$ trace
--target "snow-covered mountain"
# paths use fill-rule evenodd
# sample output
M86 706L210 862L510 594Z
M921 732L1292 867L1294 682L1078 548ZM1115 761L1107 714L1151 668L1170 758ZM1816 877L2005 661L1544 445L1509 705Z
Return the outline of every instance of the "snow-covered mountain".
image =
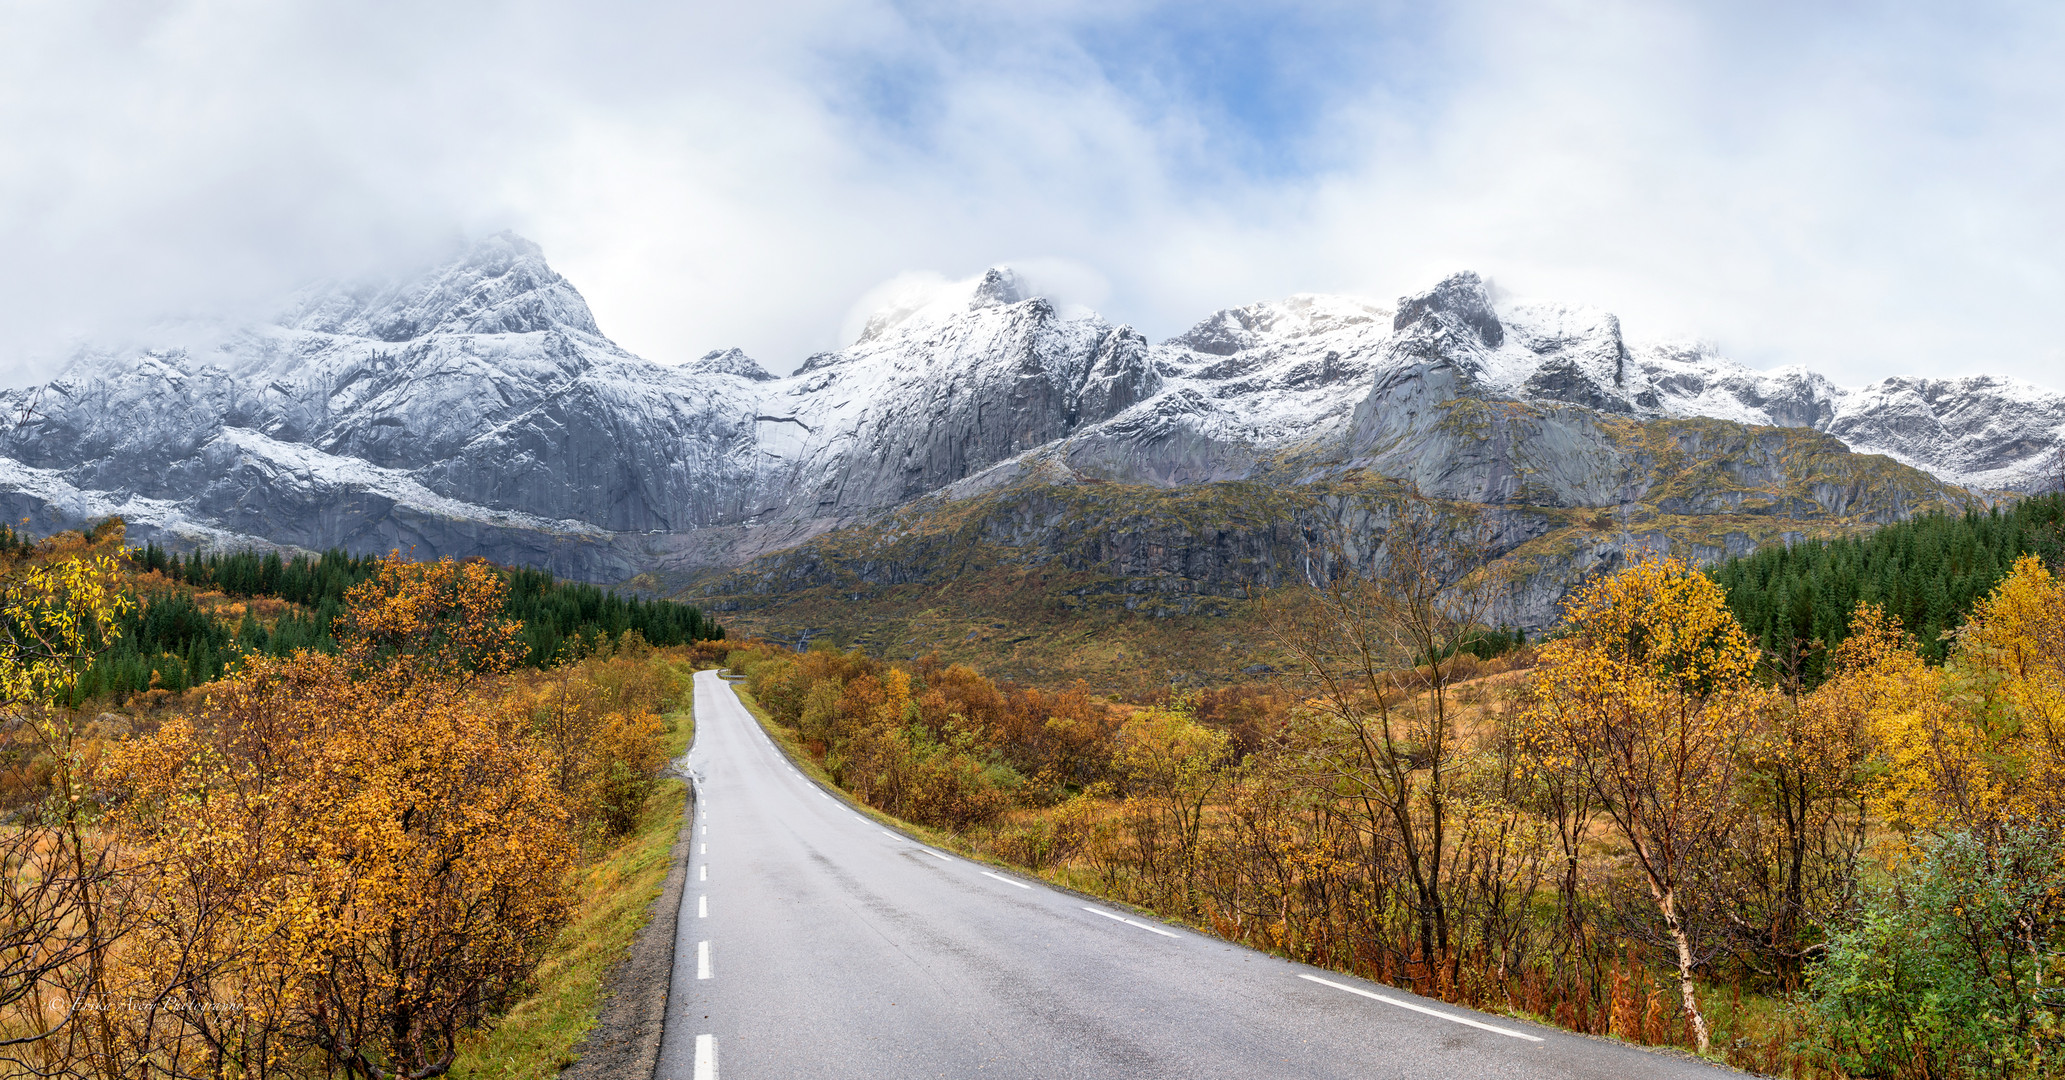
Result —
M645 568L732 564L935 492L970 493L1033 477L1175 484L1257 476L1287 464L1367 464L1455 498L1546 506L1616 506L1640 495L1593 432L1615 418L1701 416L1832 433L1857 451L1886 454L1956 485L2025 490L2052 482L2065 433L2065 396L2005 379L1893 380L1845 389L1805 370L1750 371L1697 346L1626 343L1612 314L1540 302L1495 305L1475 274L1459 274L1395 305L1308 294L1216 313L1162 345L1091 314L1060 310L1003 268L923 306L879 312L854 344L778 378L735 349L675 367L646 362L605 338L580 295L528 241L503 233L409 282L305 289L273 323L224 329L146 352L82 354L56 381L0 395L15 424L0 436L0 511L50 527L120 512L135 532L183 543L250 542L476 554L592 578L620 578ZM1515 404L1539 418L1522 448L1491 456L1438 425L1460 399Z

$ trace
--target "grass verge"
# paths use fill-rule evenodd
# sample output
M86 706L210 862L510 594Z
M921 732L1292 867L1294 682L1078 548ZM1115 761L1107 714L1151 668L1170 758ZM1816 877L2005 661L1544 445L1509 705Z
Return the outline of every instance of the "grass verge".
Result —
M547 1080L576 1059L572 1051L595 1025L603 1000L603 979L628 952L635 935L646 925L671 863L671 846L680 829L688 789L683 781L671 777L663 779L647 804L636 829L615 848L578 871L576 914L538 967L533 992L504 1015L494 1028L465 1042L450 1075L473 1080ZM687 708L667 714L666 740L670 761L684 753L693 736L693 715Z

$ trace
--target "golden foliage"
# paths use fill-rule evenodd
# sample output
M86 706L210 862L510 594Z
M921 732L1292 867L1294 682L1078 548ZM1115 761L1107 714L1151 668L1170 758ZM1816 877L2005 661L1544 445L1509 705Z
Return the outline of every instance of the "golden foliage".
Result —
M1565 635L1544 645L1533 683L1534 750L1546 769L1569 771L1590 790L1625 843L1677 948L1681 995L1702 1052L1710 1038L1693 982L1696 956L1686 918L1687 890L1696 880L1701 864L1724 850L1742 813L1735 779L1741 754L1756 729L1763 693L1754 679L1759 653L1729 612L1719 586L1678 560L1646 562L1582 588L1565 606Z
M0 699L36 742L45 794L0 835L0 1061L47 1076L342 1076L428 1078L450 1069L460 1038L491 1023L521 992L569 913L571 875L585 839L610 840L639 819L666 755L660 711L681 689L678 674L632 633L609 652L548 673L511 671L522 654L521 625L503 618L504 580L486 563L384 561L373 579L352 590L336 631L340 656L244 657L231 676L192 691L168 716L86 722L56 707L130 604L118 561L96 549L120 543L120 529L101 529L0 568Z
M489 705L442 682L359 678L346 660L304 653L289 660L254 659L210 693L200 727L179 720L109 753L104 780L127 796L108 826L143 866L140 903L151 915L124 950L116 981L167 1004L131 1018L130 1046L138 1056L218 1073L267 1073L313 1052L353 1076L425 1076L450 1063L458 1036L506 1005L567 913L567 875L573 859L566 808L539 753Z
M106 1044L104 1018L89 1011L111 943L121 936L125 919L108 909L117 872L110 854L92 836L93 790L85 778L94 758L90 747L80 746L73 717L58 706L130 606L114 559L74 536L69 543L43 545L41 561L14 561L0 578L0 719L23 734L36 751L44 795L0 835L0 1033L0 1059L33 1071L74 1056L71 1048ZM104 540L119 544L119 524Z
M55 700L71 689L102 638L134 604L122 589L119 562L109 555L65 557L39 565L17 565L0 582L0 708Z
M621 653L541 674L512 689L509 705L528 718L528 727L561 796L578 824L595 826L606 840L628 834L665 765L664 724L657 711L683 688L679 679L662 675L663 666Z
M2024 557L1969 617L1947 669L1934 671L1906 661L1887 682L1875 709L1888 758L1881 793L1890 816L1902 829L1994 835L2013 819L2053 829L2065 826L2065 586L2035 557Z
M1187 916L1197 914L1196 879L1206 804L1223 781L1230 740L1226 731L1200 725L1183 709L1144 709L1120 726L1112 766L1124 781L1133 832L1144 862L1168 858L1170 866L1156 869L1182 888L1180 901Z
M381 563L376 575L346 592L346 612L337 625L336 637L346 656L365 668L399 657L408 663L405 669L443 677L504 672L523 657L522 624L502 618L507 585L491 565L481 560L457 562L448 557L429 563L407 562L395 553Z

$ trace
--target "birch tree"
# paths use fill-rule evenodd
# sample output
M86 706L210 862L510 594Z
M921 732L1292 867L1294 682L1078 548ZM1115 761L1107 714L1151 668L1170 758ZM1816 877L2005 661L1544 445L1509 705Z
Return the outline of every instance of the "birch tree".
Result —
M1545 644L1532 687L1536 737L1548 741L1539 752L1583 781L1629 852L1675 946L1680 995L1701 1053L1710 1049L1711 1032L1700 1006L1694 975L1699 962L1688 917L1703 861L1724 851L1742 817L1736 774L1745 744L1755 731L1763 696L1754 679L1758 651L1728 611L1721 588L1678 560L1647 562L1584 587L1565 606L1565 634Z

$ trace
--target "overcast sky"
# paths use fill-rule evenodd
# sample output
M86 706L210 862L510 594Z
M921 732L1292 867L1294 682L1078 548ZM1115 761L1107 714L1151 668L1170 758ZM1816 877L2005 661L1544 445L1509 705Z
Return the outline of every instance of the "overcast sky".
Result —
M0 382L46 376L76 340L149 340L152 320L189 315L261 316L306 280L405 266L502 227L530 236L589 299L605 332L645 357L672 362L737 344L778 372L842 341L863 298L908 275L966 276L1000 261L1159 340L1216 309L1304 290L1391 298L1472 267L1515 294L1590 303L1620 313L1631 336L1703 336L1752 366L1802 362L1852 384L1896 374L2006 373L2065 390L2065 350L2054 324L2065 283L2065 5L1535 2L1410 5L1017 0L999 4L800 0L686 4L127 2L0 2Z

